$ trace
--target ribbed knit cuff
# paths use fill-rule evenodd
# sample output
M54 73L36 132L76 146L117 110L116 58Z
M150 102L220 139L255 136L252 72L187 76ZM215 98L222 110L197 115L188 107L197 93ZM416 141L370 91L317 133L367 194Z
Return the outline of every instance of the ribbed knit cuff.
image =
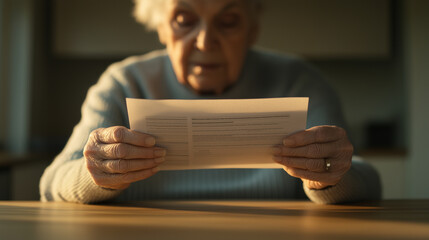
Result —
M77 181L73 186L66 186L65 189L73 189L74 196L69 196L73 199L80 203L94 203L103 201L111 199L115 197L120 194L122 190L115 190L103 188L95 184L89 172L86 168L85 164L81 164L82 168L79 172L78 176Z
M303 185L304 190L308 198L312 201L316 203L323 204L332 204L349 202L353 202L365 200L368 196L368 192L367 187L364 180L356 170L353 166L336 185L324 189L318 190L314 189L310 189Z

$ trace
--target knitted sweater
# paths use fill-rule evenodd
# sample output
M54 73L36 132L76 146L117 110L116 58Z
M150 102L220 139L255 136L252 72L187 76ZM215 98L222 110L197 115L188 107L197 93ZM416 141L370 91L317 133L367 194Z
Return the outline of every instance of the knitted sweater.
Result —
M125 98L170 99L218 99L286 97L309 97L307 127L322 125L334 125L345 127L338 98L316 70L297 58L259 50L250 50L247 55L242 72L237 82L224 91L221 95L199 95L187 86L181 84L177 81L169 58L164 49L139 56L131 57L110 66L100 78L97 84L90 88L82 108L82 117L72 134L64 149L44 172L40 182L41 201L64 201L88 203L110 200L129 201L152 199L289 199L298 198L303 189L301 181L290 176L282 169L226 169L162 171L147 179L132 184L125 190L112 190L99 187L93 181L87 169L83 155L83 150L91 131L98 128L119 125L129 127ZM354 160L351 168L337 185L320 190L304 189L305 193L312 201L320 203L336 203L380 198L380 185L377 173L368 164Z

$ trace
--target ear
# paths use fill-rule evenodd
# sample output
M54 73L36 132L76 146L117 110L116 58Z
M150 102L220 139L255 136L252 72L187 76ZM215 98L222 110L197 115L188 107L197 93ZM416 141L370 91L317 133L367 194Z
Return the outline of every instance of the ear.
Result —
M165 29L163 24L159 24L157 28L158 37L161 44L166 45L166 42Z

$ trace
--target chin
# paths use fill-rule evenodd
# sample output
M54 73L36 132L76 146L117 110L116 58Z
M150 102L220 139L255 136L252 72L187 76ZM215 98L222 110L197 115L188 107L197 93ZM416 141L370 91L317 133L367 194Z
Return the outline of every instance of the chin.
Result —
M217 95L221 94L224 90L224 88L217 88L219 89L213 88L201 88L190 86L194 91L200 95Z
M204 95L218 95L222 93L226 87L225 85L210 85L207 81L204 85L204 81L202 81L198 79L190 78L188 81L189 86L195 91L199 94Z

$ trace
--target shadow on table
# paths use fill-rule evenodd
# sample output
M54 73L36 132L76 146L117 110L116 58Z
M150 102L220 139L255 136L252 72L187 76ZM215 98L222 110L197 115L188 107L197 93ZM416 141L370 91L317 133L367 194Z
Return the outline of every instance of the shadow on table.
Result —
M267 203L267 206L255 206L251 204L247 206L249 202L243 201L237 201L235 204L234 201L200 201L196 202L192 201L183 201L175 202L163 201L137 202L122 204L112 204L111 206L148 208L194 212L207 212L231 214L256 215L287 216L309 216L337 218L348 218L368 220L380 220L393 221L412 222L429 223L429 206L427 200L409 200L405 201L399 200L392 200L380 202L367 202L355 204L341 205L321 205L309 202L290 202L287 204L281 204L281 202L273 201L271 206L269 201L264 201L260 203ZM102 204L105 206L111 204Z

